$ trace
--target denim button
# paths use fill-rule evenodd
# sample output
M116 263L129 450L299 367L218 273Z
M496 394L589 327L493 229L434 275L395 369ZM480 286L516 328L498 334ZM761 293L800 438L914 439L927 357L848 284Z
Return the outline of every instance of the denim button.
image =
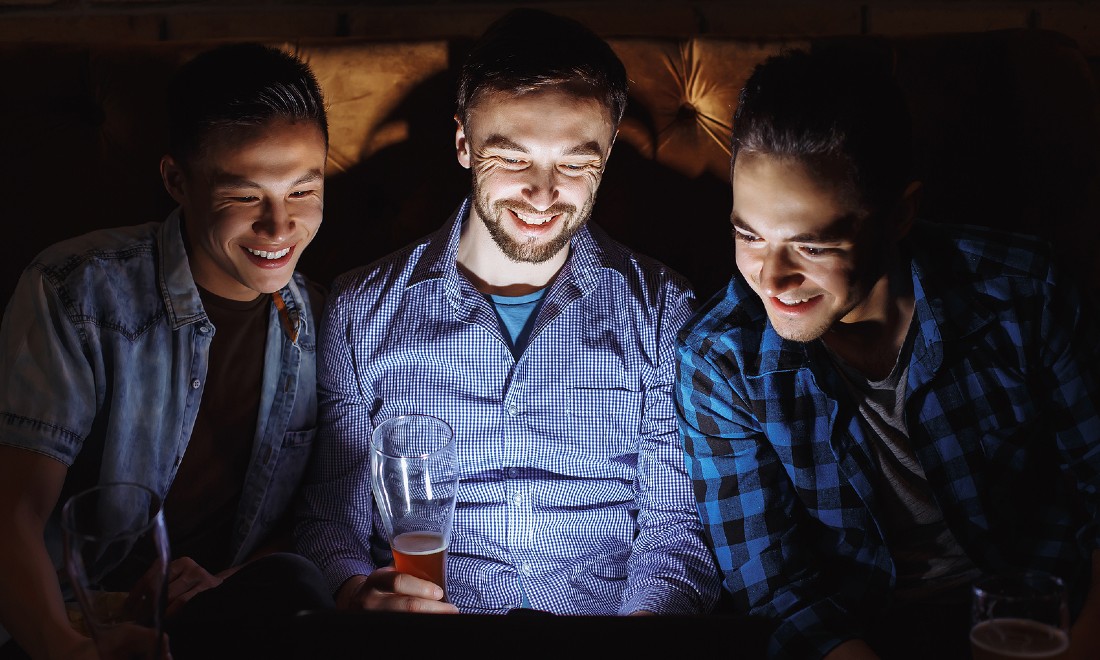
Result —
M201 383L199 379L193 379L191 383L191 387L194 389L198 389L201 385Z

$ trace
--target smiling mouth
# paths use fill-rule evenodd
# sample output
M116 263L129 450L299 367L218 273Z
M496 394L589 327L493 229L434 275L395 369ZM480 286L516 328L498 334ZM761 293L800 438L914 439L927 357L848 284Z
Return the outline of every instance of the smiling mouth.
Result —
M257 250L246 247L244 249L249 253L257 257L269 260L275 260L283 258L290 252L291 248L289 247L276 251L271 251Z
M818 295L802 298L787 298L771 297L772 305L775 310L781 313L796 315L800 315L808 312L816 307L822 297Z
M786 306L796 306L809 301L811 298L796 299L792 299L786 300L779 298L775 298L778 302Z
M518 219L526 224L533 225L542 225L547 223L554 219L557 214L533 215L513 210L513 213Z

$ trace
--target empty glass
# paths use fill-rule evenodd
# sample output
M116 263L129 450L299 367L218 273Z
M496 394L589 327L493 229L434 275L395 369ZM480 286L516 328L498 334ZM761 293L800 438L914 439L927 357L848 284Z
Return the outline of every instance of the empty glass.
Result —
M162 622L165 601L169 550L161 499L154 491L136 483L111 483L100 485L72 496L63 506L64 564L77 604L67 603L74 626L94 639L101 658L145 656L158 659L167 654Z

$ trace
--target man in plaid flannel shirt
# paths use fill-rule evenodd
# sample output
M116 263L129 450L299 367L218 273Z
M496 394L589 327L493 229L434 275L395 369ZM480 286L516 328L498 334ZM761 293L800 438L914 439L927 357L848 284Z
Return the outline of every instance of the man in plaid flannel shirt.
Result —
M760 65L746 84L737 110L732 145L732 222L738 271L728 286L700 309L679 335L677 409L701 516L736 609L775 620L769 655L796 658L968 657L968 586L979 574L1016 568L1045 570L1063 577L1069 589L1072 657L1100 658L1100 589L1096 588L1100 462L1100 333L1090 305L1056 269L1047 246L1037 239L972 227L935 225L915 218L919 185L911 177L911 131L903 94L880 60L832 50L784 53Z

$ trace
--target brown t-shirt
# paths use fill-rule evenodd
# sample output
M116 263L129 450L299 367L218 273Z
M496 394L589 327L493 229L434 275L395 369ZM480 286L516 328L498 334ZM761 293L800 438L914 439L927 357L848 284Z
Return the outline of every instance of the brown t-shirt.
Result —
M200 407L189 443L163 507L173 558L189 556L212 574L229 568L231 540L239 502L252 453L258 414L271 295L264 294L251 301L242 302L222 298L200 288L200 299L215 329L210 347L208 372ZM319 321L324 292L311 283L308 291L316 325Z
M165 501L165 516L173 557L189 556L213 574L228 567L232 528L251 453L258 412L270 299L270 295L260 295L252 301L243 302L224 299L200 288L200 296L205 310L215 329L210 348L208 372L196 421L184 456Z

